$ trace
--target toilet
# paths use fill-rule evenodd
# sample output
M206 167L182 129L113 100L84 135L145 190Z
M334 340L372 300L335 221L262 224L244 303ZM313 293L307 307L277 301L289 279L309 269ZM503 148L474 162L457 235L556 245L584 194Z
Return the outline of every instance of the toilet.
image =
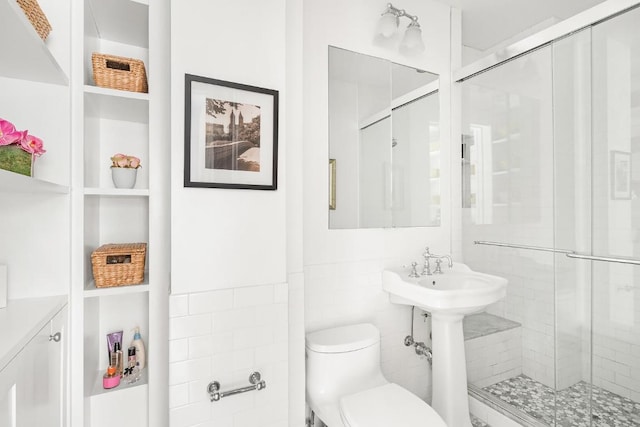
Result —
M380 333L374 325L365 323L320 330L306 335L306 397L308 405L318 418L329 427L447 427L436 411L419 398L407 390L394 383L390 383L382 374L380 366Z

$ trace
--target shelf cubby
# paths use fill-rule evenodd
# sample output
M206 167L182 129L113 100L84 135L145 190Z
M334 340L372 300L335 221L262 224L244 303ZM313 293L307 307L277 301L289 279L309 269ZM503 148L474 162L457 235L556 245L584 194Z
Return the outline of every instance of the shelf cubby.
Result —
M88 85L84 85L86 115L90 117L113 120L128 121L140 123L148 123L149 107L148 109L149 97L148 93L141 93L119 90Z
M0 0L0 39L6 41L3 45L3 59L0 63L0 76L17 79L62 85L67 85L69 80L67 75L44 41L40 38L22 10L15 0Z
M102 379L103 381L104 370L98 371L95 376L96 380L91 391L90 396L98 396L103 394L112 393L116 393L124 391L129 389L148 385L148 369L143 369L141 372L141 376L139 380L132 384L125 384L122 378L120 385L114 388L110 389L104 389Z

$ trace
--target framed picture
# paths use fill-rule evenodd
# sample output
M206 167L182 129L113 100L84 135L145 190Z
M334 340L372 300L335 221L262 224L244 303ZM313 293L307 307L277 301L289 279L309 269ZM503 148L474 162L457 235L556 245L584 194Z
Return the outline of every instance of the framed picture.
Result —
M629 152L625 152L612 150L610 153L610 167L611 199L618 200L631 199L631 155Z
M278 91L186 74L185 79L185 132L184 187L191 187L277 190Z

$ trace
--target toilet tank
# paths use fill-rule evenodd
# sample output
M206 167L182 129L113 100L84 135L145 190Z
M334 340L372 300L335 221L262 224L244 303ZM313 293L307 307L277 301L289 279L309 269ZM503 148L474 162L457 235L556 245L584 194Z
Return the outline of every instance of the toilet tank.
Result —
M306 341L306 380L308 397L315 402L338 400L341 396L387 383L381 372L380 365L380 334L377 328L371 324L358 324L322 330L307 334Z

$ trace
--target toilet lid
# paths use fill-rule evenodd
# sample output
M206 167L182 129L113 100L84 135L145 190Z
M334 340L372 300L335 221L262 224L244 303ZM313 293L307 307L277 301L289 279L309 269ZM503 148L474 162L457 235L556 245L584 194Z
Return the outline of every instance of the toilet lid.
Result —
M431 427L447 427L445 423L433 409L419 398L410 392L396 384L391 383L340 398L340 410L344 421L350 427L387 427L391 426L400 427L426 426Z

